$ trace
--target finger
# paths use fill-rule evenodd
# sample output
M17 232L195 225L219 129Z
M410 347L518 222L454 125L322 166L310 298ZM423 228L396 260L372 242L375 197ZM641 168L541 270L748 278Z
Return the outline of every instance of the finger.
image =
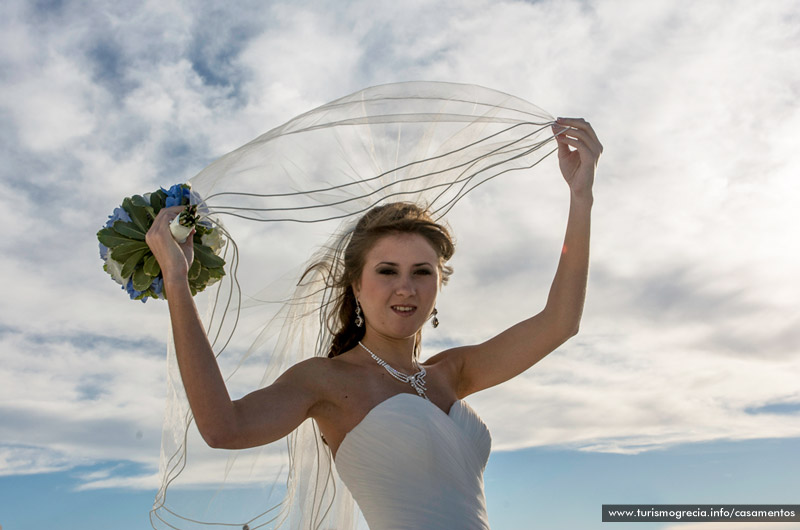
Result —
M578 127L589 123L583 118L575 118L563 117L559 117L555 120L557 124L566 125L572 127Z
M589 123L582 119L564 118L559 118L556 123L556 125L560 125L567 128L567 134L583 134L583 137L587 144L593 143L600 147L601 147L599 140L594 130Z
M599 157L599 155L590 149L582 139L565 136L561 138L563 143L575 148L582 162L595 164Z
M571 146L577 149L586 149L585 145L580 139L564 136L559 137L559 149L562 145L565 146ZM571 150L567 152L572 152Z
M582 118L565 118L561 117L556 119L556 124L569 126L570 127L584 131L589 134L593 141L597 144L599 152L602 152L602 146L591 124Z
M186 240L179 246L184 247L189 247L193 248L193 238L196 231L195 229L192 229L190 233L187 235Z
M153 225L158 231L164 225L168 225L174 218L178 216L185 206L174 206L162 208L159 212L154 220Z
M568 138L576 138L582 141L593 154L597 156L602 152L602 146L597 142L595 137L588 132L580 129L570 128L562 135Z
M146 240L148 244L152 243L156 245L156 241L160 239L166 239L168 235L171 236L169 225L172 219L173 219L177 216L179 212L172 211L168 208L162 208L156 216L146 234Z
M182 211L186 208L186 206L182 206L174 206L162 208L159 212L159 216L163 215L165 217L170 217L174 218Z
M557 125L553 125L554 138L556 139L558 150L558 154L559 158L570 155L571 151L568 146L564 141L565 137L564 135L567 130L567 127L558 127Z

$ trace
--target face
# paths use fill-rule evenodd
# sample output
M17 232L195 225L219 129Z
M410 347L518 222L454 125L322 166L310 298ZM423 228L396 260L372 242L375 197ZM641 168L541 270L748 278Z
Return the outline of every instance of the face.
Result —
M435 250L423 236L416 234L392 234L379 239L366 256L361 278L352 286L363 311L368 332L376 332L391 338L407 338L412 336L422 327L433 311L440 283L439 259Z

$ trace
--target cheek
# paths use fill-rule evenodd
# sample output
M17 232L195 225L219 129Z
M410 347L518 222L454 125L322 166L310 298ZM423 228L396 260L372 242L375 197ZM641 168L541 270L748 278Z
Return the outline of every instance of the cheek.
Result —
M435 276L431 276L422 281L419 285L419 289L424 291L428 296L436 296L439 290L441 285L439 277Z
M373 275L362 278L360 289L360 296L370 298L382 296L383 293L391 289L391 284L385 279L387 278L379 275Z

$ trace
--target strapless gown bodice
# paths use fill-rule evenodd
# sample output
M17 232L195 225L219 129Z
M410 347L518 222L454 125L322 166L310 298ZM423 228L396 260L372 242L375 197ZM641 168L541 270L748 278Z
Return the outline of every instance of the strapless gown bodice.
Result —
M390 397L376 406L346 436L338 448L335 460L337 471L358 504L371 530L444 529L484 530L489 528L483 484L483 474L491 448L491 437L488 429L478 415L464 401L456 400L447 415L434 404L416 395L404 393Z

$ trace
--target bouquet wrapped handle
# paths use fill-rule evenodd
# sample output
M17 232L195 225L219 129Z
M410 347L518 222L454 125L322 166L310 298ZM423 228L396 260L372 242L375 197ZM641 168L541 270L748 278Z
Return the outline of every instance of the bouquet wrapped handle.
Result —
M198 221L197 212L197 204L189 205L177 216L170 222L170 230L173 237L178 243L183 244L186 240L191 232L195 227Z

